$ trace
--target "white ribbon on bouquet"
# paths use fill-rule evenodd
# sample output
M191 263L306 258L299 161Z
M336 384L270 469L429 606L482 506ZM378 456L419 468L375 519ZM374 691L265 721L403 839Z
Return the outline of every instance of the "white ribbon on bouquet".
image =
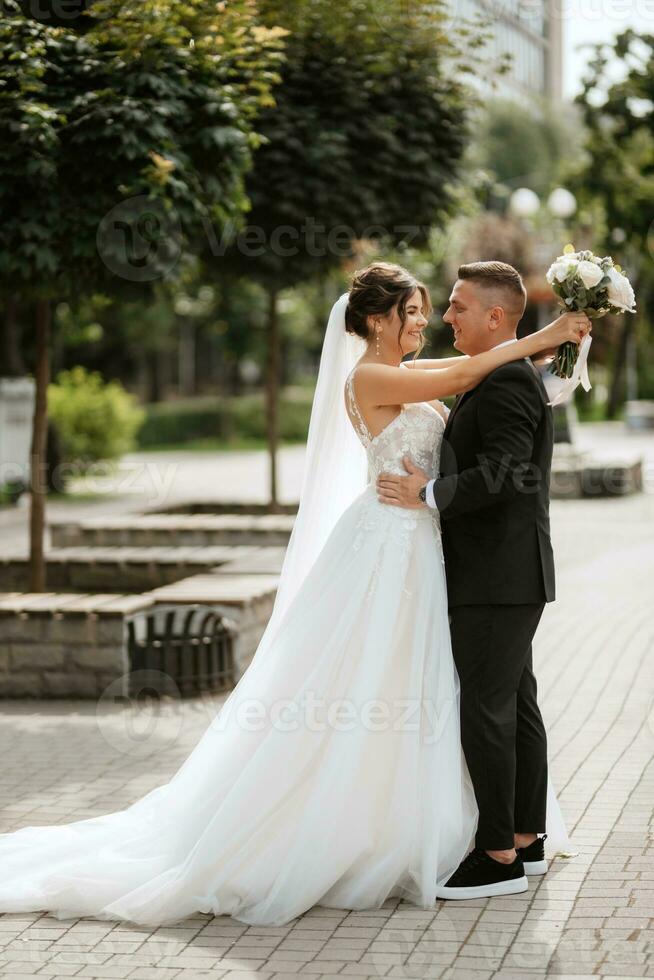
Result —
M568 401L580 382L585 391L589 391L592 387L589 379L587 363L589 350L592 342L591 334L586 334L580 343L578 357L574 367L572 376L568 378L562 378L550 373L547 367L540 369L551 407Z

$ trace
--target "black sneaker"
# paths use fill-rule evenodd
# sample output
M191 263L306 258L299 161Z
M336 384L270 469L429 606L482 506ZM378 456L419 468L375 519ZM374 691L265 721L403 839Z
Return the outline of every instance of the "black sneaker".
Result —
M528 846L516 848L518 855L522 858L525 874L530 875L541 875L546 873L548 869L548 863L544 856L544 842L548 835L543 833L543 836L538 838Z
M464 899L486 897L518 893L528 890L528 883L521 858L518 853L513 863L504 864L489 856L484 849L475 848L466 857L445 884L436 888L436 897L447 899Z

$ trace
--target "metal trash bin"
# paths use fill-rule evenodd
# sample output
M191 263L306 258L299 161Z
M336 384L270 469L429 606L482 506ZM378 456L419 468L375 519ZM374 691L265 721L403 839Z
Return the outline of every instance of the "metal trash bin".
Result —
M185 696L207 692L218 693L235 687L234 640L237 627L213 607L193 604L189 605L160 605L130 620L128 624L128 650L130 662L130 678L139 672L139 691L143 691L142 678L147 677L147 694Z
M19 378L0 378L0 492L14 500L30 485L30 454L33 418L35 403L35 384L33 379L28 377Z

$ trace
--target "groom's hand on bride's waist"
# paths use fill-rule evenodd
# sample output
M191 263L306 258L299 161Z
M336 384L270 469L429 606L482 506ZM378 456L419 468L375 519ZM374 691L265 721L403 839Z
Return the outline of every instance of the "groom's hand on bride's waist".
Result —
M404 476L382 472L377 479L377 495L380 502L390 505L413 509L427 508L427 504L421 501L418 495L421 488L432 478L415 465L409 456L403 457L403 463L408 475Z

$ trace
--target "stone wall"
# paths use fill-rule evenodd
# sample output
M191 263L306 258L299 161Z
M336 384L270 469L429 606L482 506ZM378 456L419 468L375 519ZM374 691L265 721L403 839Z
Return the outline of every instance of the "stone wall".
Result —
M41 595L0 596L0 698L99 698L110 684L122 678L119 693L127 694L129 662L127 652L127 627L130 617L152 604L146 597L100 595L96 596Z
M138 593L148 591L223 564L232 558L233 554L257 550L252 548L233 548L221 546L190 548L145 547L141 548L94 548L78 547L51 549L46 556L46 588L53 592L97 592ZM25 592L29 590L29 561L26 557L3 554L0 558L0 591Z
M126 641L127 621L122 615L102 619L94 615L56 616L46 613L26 615L1 615L0 620L0 697L73 698L99 698L110 683L122 677L125 685L128 666Z
M225 617L234 623L236 630L236 639L234 653L235 670L238 680L249 664L268 623L274 603L279 579L279 574L222 574L222 569L216 569L214 573L194 576L171 585L164 586L149 593L156 603L181 605L196 602L213 606Z
M273 607L278 575L225 575L213 574L192 577L141 595L0 594L0 698L100 698L110 684L120 683L111 693L128 696L130 668L128 636L130 620L145 614L159 604L185 606L196 603L212 607L235 626L234 664L236 679L240 678L250 662L268 622Z
M239 546L287 546L295 519L293 515L246 515L242 514L220 515L176 515L172 514L152 515L143 514L100 519L96 518L76 522L56 521L50 523L52 548L91 547L176 547Z
M239 607L218 605L218 609L225 618L235 623L237 632L234 647L234 661L237 682L249 665L256 650L269 620L274 603L274 593L254 599L250 602Z

